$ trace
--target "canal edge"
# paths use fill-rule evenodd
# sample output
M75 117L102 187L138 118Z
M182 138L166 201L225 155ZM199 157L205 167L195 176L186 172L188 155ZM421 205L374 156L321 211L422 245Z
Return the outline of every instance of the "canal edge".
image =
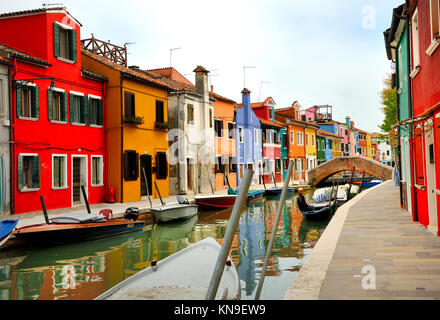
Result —
M282 300L318 300L323 283L325 279L328 268L332 260L333 255L345 222L348 212L356 203L373 190L387 183L393 183L393 180L389 180L362 192L357 196L340 207L338 209L313 249L310 255L287 291Z

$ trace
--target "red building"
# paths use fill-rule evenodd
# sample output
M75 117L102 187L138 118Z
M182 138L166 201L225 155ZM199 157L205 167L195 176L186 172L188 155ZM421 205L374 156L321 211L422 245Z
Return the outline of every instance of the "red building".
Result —
M273 182L273 176L275 176L275 182L282 182L283 177L282 172L281 146L280 137L280 130L286 126L275 119L275 102L270 96L262 102L256 103L252 103L251 107L261 123L263 142L263 168L264 182L266 183Z
M410 24L411 58L409 71L412 85L412 127L413 131L412 148L412 156L414 160L415 182L414 187L418 220L431 231L438 233L438 225L440 210L440 75L439 71L440 65L440 40L439 35L440 27L439 0L416 0L407 1L408 5L408 16Z
M11 72L12 98L13 166L12 170L13 190L11 210L14 214L41 210L39 196L44 196L47 209L71 207L84 201L79 186L84 185L90 203L99 203L105 200L106 181L104 172L106 160L105 143L105 126L103 114L105 110L105 78L81 68L80 37L81 24L62 7L57 7L0 14L0 37L1 49L9 55L13 62Z

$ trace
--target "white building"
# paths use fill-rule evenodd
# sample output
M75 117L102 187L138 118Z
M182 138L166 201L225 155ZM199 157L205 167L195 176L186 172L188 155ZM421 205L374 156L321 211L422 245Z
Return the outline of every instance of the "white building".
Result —
M378 142L378 146L380 158L380 162L383 164L389 165L390 166L392 165L391 150L391 146L388 141L384 142L383 141L379 143Z
M8 73L9 69L6 60L0 57L0 213L10 213L10 188L11 184L10 171L10 153L11 149L10 138L10 119L9 86L9 78Z

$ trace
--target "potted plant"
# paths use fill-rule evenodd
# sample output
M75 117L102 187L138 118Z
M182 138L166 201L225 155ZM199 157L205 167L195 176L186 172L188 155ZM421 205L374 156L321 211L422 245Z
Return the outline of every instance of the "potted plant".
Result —
M125 116L124 119L124 123L137 126L138 125L142 124L144 123L143 119L144 121L143 117L131 116Z

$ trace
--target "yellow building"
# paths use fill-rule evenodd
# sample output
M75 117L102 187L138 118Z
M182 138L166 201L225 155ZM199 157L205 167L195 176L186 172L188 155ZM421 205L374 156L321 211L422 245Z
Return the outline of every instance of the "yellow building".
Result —
M135 67L129 68L88 50L82 49L82 67L96 73L106 76L108 80L106 91L106 108L107 112L105 116L106 126L107 179L109 187L115 188L115 202L129 202L142 200L142 196L147 196L147 190L154 198L158 198L158 193L154 185L157 184L161 197L169 197L168 130L167 104L169 88L166 84ZM147 183L145 183L143 172L145 172Z
M333 154L333 158L340 157L341 157L342 154L341 149L341 138L332 138L333 142L332 146Z
M306 163L306 170L310 170L317 166L317 149L316 136L316 132L319 127L310 124L310 125L306 126L305 129L305 141Z
M366 142L367 156L368 158L373 159L373 155L372 140L371 134L367 133L366 136Z

